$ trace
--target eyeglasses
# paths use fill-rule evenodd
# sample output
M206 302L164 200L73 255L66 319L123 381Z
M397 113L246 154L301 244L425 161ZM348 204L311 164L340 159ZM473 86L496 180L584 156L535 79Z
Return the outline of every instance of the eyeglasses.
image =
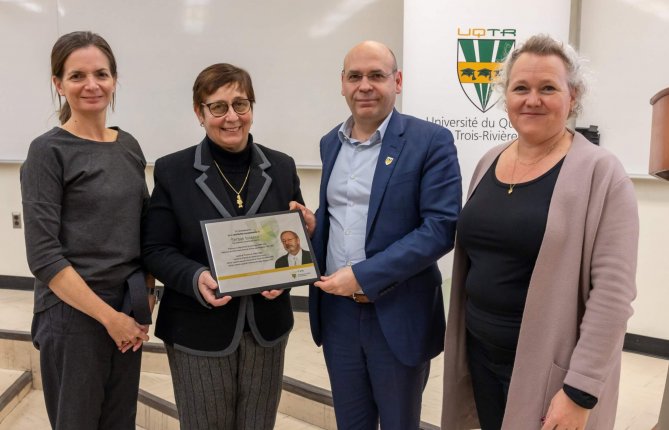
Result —
M345 77L346 82L354 84L360 83L364 77L367 77L368 81L375 83L382 83L386 81L388 77L394 74L398 70L392 70L394 71L385 74L379 71L373 72L366 74L355 72L349 72Z
M226 115L228 111L230 106L228 103L221 101L217 101L210 103L201 103L202 105L207 107L212 116L217 117L222 117ZM237 99L232 102L231 105L234 112L240 115L246 114L251 108L251 104L250 100L246 99Z

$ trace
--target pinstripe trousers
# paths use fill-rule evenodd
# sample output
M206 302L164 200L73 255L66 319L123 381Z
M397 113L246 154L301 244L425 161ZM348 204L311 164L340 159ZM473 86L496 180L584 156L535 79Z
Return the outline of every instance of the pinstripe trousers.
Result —
M250 332L245 332L237 349L230 354L222 357L199 356L176 349L172 346L166 345L167 352L173 383L181 430L271 430L275 422L281 392L285 350L287 343L287 337L273 347L261 347Z

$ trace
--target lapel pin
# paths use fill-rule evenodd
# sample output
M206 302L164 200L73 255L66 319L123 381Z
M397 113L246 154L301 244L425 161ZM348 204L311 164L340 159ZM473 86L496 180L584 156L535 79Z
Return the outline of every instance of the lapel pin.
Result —
M393 162L394 158L392 157L387 157L385 160L385 165L387 166L391 164Z

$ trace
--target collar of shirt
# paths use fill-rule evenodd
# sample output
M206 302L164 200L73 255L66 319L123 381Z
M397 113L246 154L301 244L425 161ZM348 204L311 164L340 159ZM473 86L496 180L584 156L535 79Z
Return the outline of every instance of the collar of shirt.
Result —
M392 110L389 115L384 120L377 129L367 141L363 142L351 138L351 134L354 121L353 116L350 116L341 126L338 132L339 139L342 144L347 143L355 145L359 144L366 145L373 145L381 142L384 136L393 112Z
M292 263L294 264L288 264L291 265L301 265L302 263L302 250L300 249L297 254L293 255L289 253L289 259L292 259Z

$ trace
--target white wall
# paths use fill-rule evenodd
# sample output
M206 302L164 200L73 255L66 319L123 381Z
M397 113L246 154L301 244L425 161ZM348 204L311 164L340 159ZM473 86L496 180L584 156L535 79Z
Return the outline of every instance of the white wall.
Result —
M669 303L669 268L667 250L669 246L669 183L654 179L634 180L639 205L640 227L640 236L637 281L638 294L634 304L635 313L629 323L628 332L648 336L665 339L669 339L669 326L666 319Z
M634 303L635 313L629 324L627 332L669 340L669 325L665 322L669 304L669 266L665 251L669 246L669 183L651 179L633 179L639 203L639 212L641 223L639 258L637 277L638 297ZM25 248L22 230L12 229L11 212L22 212L19 184L19 166L15 164L0 164L0 275L23 276L31 276L25 261ZM317 169L301 169L299 172L304 199L308 207L315 210L318 202L318 191L321 171ZM304 296L308 293L306 287L294 288L291 294ZM152 188L152 169L148 168L146 176ZM447 258L442 267L450 266ZM448 272L444 269L444 277L450 277Z
M19 176L19 164L0 164L0 275L8 276L30 276L25 257L25 247L23 233L23 229L13 229L11 216L12 212L18 212L22 213Z

